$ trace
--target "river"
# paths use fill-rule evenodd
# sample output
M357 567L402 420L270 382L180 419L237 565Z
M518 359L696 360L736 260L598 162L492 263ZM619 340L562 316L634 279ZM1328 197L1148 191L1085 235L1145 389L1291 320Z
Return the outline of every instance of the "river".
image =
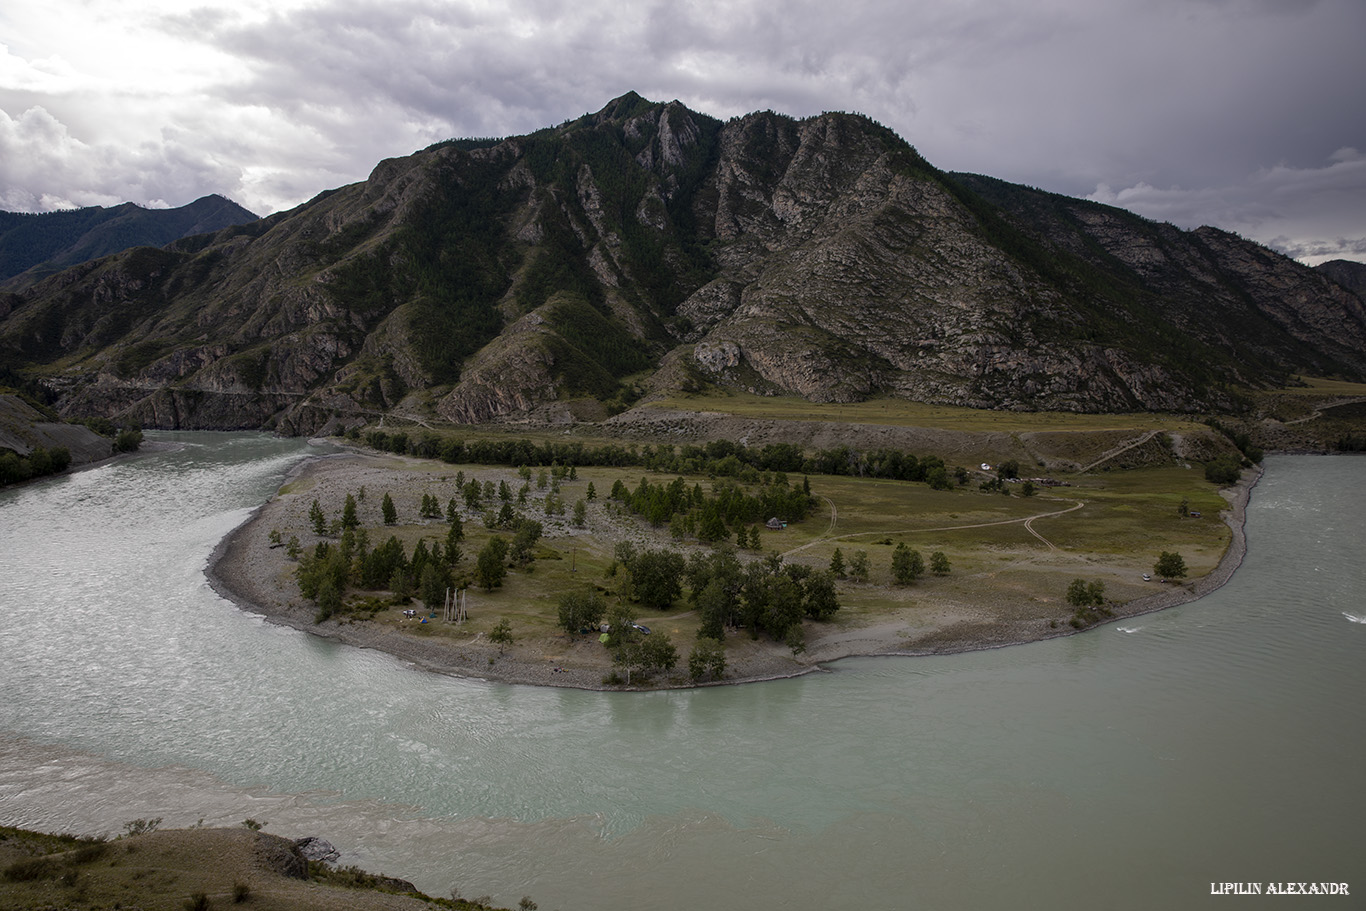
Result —
M1205 907L1213 882L1342 881L1366 895L1361 821L1366 818L1366 458L1270 456L1248 512L1248 558L1228 586L1196 603L1057 640L959 656L844 660L822 675L736 687L631 694L516 687L428 675L382 654L335 645L243 613L209 589L202 572L214 545L277 487L287 470L316 449L299 440L247 434L156 434L148 438L176 446L0 493L0 825L114 834L135 817L163 817L165 827L264 820L270 833L328 837L350 862L406 878L431 894L489 895L506 906L529 894L545 909L924 909Z

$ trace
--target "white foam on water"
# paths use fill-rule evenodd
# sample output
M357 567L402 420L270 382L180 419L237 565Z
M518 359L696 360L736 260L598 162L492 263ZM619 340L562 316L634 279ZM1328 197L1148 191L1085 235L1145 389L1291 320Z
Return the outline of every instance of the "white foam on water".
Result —
M1141 626L1131 627L1120 626L1116 627L1117 631L1124 633L1134 633L1144 629Z
M1347 612L1343 612L1343 616L1351 622L1361 624L1366 624L1366 615L1355 615Z

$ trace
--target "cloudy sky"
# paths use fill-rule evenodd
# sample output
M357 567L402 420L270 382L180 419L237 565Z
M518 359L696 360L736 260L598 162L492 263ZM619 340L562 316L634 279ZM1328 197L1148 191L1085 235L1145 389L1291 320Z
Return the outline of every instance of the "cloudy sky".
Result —
M262 215L296 205L323 190L363 179L377 162L453 136L511 136L577 117L630 90L723 118L766 108L802 117L828 110L861 111L897 131L939 168L976 172L1114 204L1188 228L1208 223L1241 233L1313 264L1332 257L1366 261L1366 0L766 0L231 0L9 0L0 6L0 210L29 211L130 201L149 206L178 206L215 191Z

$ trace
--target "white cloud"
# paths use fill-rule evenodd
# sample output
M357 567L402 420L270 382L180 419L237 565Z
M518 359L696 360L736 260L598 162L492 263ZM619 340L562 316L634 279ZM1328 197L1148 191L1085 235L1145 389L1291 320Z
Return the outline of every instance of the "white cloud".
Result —
M110 144L92 145L79 140L45 108L34 106L15 119L0 110L0 208L12 211L40 211L134 201L144 205L164 204L168 194L179 206L201 195L199 187L209 185L235 185L232 168L175 139L132 147Z

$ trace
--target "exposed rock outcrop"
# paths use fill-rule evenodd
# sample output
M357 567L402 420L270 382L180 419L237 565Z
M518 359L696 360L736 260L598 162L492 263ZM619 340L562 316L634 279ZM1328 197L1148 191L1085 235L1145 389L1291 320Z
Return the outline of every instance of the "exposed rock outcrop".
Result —
M144 248L69 269L16 294L0 295L0 368L39 378L66 414L103 414L159 427L275 427L301 433L363 421L400 406L469 423L617 410L640 387L660 391L711 383L832 403L881 395L1003 409L1207 411L1233 408L1240 390L1280 382L1295 373L1366 379L1366 303L1337 280L1212 227L1188 233L1114 209L981 177L940 173L895 134L860 116L831 113L802 120L761 112L725 122L629 94L574 122L503 141L453 141L377 165L367 181L323 194L292 211L152 250Z

